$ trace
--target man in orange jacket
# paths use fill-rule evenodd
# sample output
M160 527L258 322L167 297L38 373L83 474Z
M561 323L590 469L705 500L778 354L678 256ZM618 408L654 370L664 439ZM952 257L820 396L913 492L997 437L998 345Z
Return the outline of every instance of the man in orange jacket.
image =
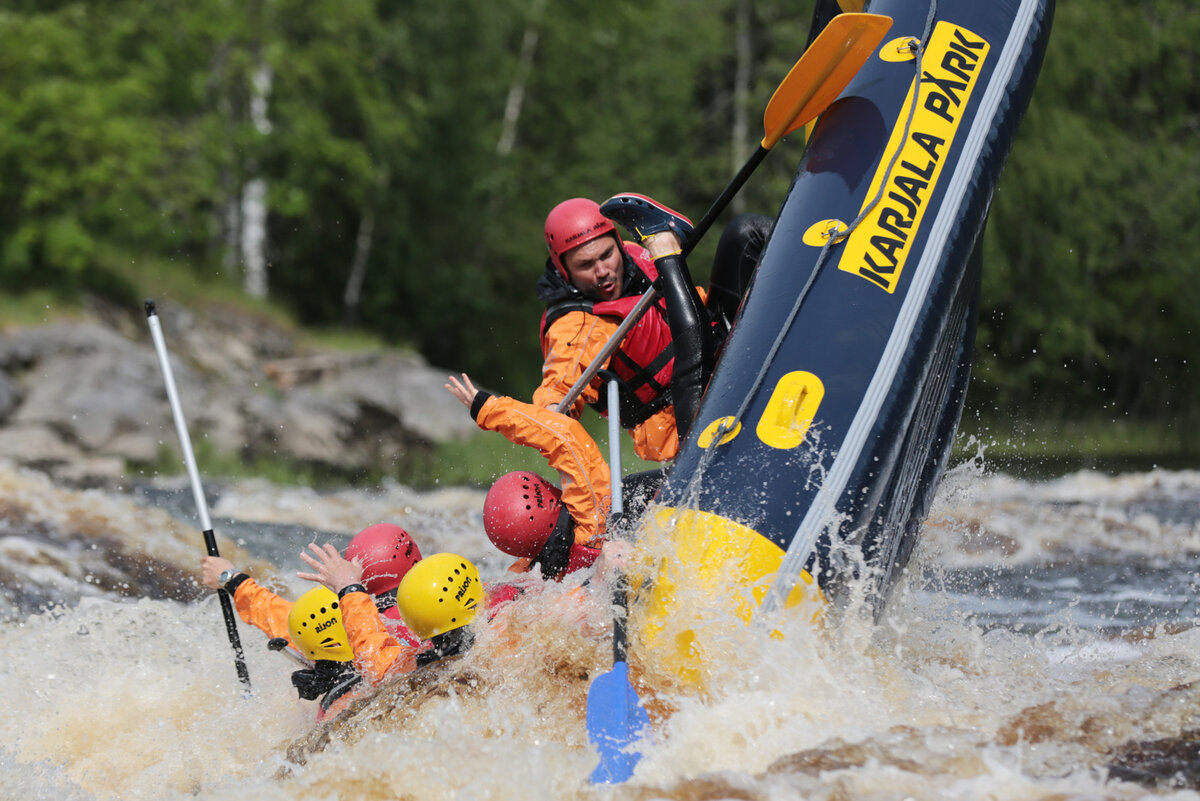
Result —
M628 332L606 367L621 378L621 424L630 431L637 455L652 462L673 459L698 410L700 399L715 363L719 338L732 322L773 223L761 215L740 215L724 230L714 259L710 292L706 293L692 282L682 251L694 228L686 217L644 195L626 193L613 196L601 205L585 198L571 198L552 208L543 227L549 258L537 285L537 295L546 305L540 329L543 357L542 382L533 395L533 404L549 408L561 402L651 285L660 287L660 297ZM585 403L605 412L606 400L601 379L595 378L565 412L578 419ZM621 241L614 222L628 230L639 243Z
M356 669L352 647L342 621L341 604L337 596L325 587L318 586L300 596L290 608L287 618L288 640L308 662L307 668L292 673L292 681L301 699L318 701L317 721L337 714L348 705L364 676Z

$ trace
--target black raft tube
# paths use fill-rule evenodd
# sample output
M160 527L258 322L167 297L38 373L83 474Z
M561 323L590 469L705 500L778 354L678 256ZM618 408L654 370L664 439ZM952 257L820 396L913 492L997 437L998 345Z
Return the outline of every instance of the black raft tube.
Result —
M671 381L671 391L677 430L680 444L684 442L697 415L704 390L712 373L715 357L715 342L708 312L700 300L682 254L674 254L655 259L655 266L659 273L658 284L666 302L668 321L674 345L675 360Z

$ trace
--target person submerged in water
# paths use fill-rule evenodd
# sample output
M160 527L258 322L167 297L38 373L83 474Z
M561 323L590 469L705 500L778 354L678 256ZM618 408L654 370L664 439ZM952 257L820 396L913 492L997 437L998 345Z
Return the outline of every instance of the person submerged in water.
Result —
M409 570L396 589L396 605L407 627L428 644L424 649L413 649L392 636L366 601L359 579L360 566L342 557L333 546L312 546L300 557L313 568L312 572L298 573L298 577L317 582L342 600L343 622L360 671L374 683L467 651L474 643L474 627L484 622L516 648L520 641L509 628L509 604L528 592L548 585L538 582L519 581L484 584L475 563L459 554L444 552L426 557ZM561 595L559 609L577 620L581 603L586 603L586 586L577 586ZM605 547L605 557L619 562L619 550L611 543ZM609 629L607 621L595 634ZM607 570L602 560L597 570Z
M289 647L310 665L292 674L292 682L303 700L319 700L318 720L336 711L332 706L362 679L354 663L355 655L341 622L341 601L327 590L322 593L311 590L293 603L263 587L225 558L208 556L201 560L203 583L213 589L223 589L232 596L242 620L266 632L273 650ZM395 590L404 576L421 558L420 550L406 530L391 524L375 524L359 532L346 547L346 554L359 568L359 579L369 595L371 606L392 637L412 650L423 647L420 639L403 623L395 604Z
M513 587L504 586L491 593L486 592L477 568L469 559L452 553L439 553L424 558L408 571L396 589L397 608L406 625L415 635L428 642L427 648L417 650L395 638L382 623L380 616L370 603L361 582L361 567L342 557L333 546L312 546L300 557L313 568L312 572L298 573L298 577L317 582L342 600L342 621L360 671L375 683L393 674L406 672L467 650L474 643L470 627L480 609L493 614L499 606L514 599L520 592Z
M394 591L407 571L421 559L420 549L407 530L394 524L378 523L367 527L354 536L346 548L346 558L359 560L363 566L362 580L381 612L399 637L408 639L415 645L418 641L404 626L395 607ZM218 556L205 556L201 561L203 585L215 590L222 589L232 597L240 617L247 623L261 629L271 638L288 637L286 620L293 603L260 585L246 573L237 569L229 560Z
M304 659L308 660L309 666L293 672L291 680L301 699L318 701L317 721L334 716L348 705L355 691L362 683L363 675L356 666L354 652L342 620L341 601L334 593L322 586L317 586L300 596L290 609L287 620L288 640Z

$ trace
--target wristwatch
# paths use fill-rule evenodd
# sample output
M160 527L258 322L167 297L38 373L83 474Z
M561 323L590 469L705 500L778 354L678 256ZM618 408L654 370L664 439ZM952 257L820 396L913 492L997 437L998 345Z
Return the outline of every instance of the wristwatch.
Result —
M224 589L226 586L240 571L231 568L223 571L218 578L219 587Z

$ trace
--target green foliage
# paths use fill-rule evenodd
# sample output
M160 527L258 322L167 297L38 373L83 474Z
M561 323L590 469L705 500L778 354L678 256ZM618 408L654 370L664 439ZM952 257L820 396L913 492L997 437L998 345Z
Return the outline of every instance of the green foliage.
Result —
M971 402L996 409L1035 404L1049 417L1131 415L1146 420L1200 417L1196 375L1188 359L1196 353L1192 336L1200 327L1200 301L1195 254L1200 251L1200 230L1191 223L1197 208L1195 188L1200 180L1200 151L1194 143L1200 115L1196 37L1200 35L1200 18L1185 0L1136 4L1096 0L1059 5L1052 39L1034 100L997 193L986 240L984 311L979 330L979 368Z
M52 307L94 290L127 300L156 292L199 292L214 279L239 292L242 198L251 180L266 185L270 298L307 326L331 330L353 314L360 329L389 343L409 342L435 364L468 371L480 382L526 399L539 376L538 304L531 291L544 259L540 226L547 210L563 197L633 190L657 195L698 218L755 144L762 108L807 41L811 3L750 2L749 132L740 153L732 145L738 1L620 0L591 4L528 0L446 3L429 0L109 0L13 0L0 11L0 284L9 292L49 292ZM1198 325L1196 187L1200 181L1199 17L1188 0L1060 2L1043 73L994 201L985 244L985 279L972 412L998 419L1027 408L1042 416L1200 420L1200 381L1189 362ZM747 209L773 213L782 201L801 153L799 140L783 142L740 195ZM351 310L344 299L353 264L366 253L361 303ZM512 149L498 149L508 100L521 98ZM716 237L710 237L691 259L694 276L703 281Z
M198 472L207 477L223 480L235 480L247 478L256 478L280 485L294 485L318 488L344 487L348 484L363 486L378 485L384 476L376 472L357 471L349 473L332 469L327 466L270 456L259 456L248 458L235 454L217 451L208 439L199 439L194 452ZM159 450L153 462L128 464L128 473L147 479L162 476L178 475L183 472L181 455L177 449L164 445Z

